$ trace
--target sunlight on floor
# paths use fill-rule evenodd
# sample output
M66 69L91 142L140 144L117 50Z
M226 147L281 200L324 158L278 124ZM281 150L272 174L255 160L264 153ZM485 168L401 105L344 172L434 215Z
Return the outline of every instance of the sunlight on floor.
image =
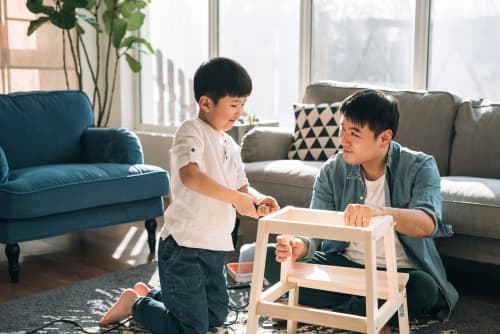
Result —
M122 257L123 253L127 247L131 240L135 234L137 232L138 228L134 226L131 226L129 230L116 249L112 255L113 259L119 259Z
M138 256L141 252L146 246L147 238L148 238L148 234L146 230L144 230L140 236L138 241L136 243L130 254L133 258L134 257Z

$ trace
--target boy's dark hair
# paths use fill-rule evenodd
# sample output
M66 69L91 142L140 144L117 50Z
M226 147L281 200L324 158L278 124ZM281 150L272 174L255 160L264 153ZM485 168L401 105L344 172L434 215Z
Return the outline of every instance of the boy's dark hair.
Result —
M194 92L197 103L200 97L204 95L213 100L214 104L217 104L219 99L227 96L236 97L241 97L250 95L252 88L252 81L246 70L237 62L231 59L222 57L215 57L201 64L194 75Z
M393 138L395 137L398 129L399 121L399 108L398 101L393 97L378 90L366 89L354 93L345 99L341 104L339 109L342 114L352 122L356 123L361 126L368 124L369 129L374 132L376 137L382 132L387 129L391 129L393 133Z

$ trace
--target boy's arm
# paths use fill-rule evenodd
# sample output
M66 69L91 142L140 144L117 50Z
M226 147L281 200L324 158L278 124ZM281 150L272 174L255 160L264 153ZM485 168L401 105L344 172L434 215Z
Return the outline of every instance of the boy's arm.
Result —
M209 197L217 199L224 202L232 204L239 213L243 215L249 216L254 218L258 218L257 212L254 205L257 201L257 199L247 193L231 189L224 186L214 180L204 173L200 171L199 166L195 163L189 163L179 169L179 173L181 181L186 187L194 191Z

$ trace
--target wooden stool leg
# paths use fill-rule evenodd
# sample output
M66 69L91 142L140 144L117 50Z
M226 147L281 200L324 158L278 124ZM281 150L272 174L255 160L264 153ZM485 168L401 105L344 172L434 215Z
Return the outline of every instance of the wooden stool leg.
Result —
M267 225L267 222L263 221L259 221L259 224L257 233L255 253L251 287L247 323L247 334L257 334L258 321L259 317L257 313L257 303L261 301L265 266L267 250L267 244L269 236Z
M409 321L407 303L406 292L406 288L404 291L405 298L403 303L400 307L398 311L399 332L401 334L409 334Z
M289 295L288 304L293 306L297 306L298 305L299 295L299 287L296 283L293 288L289 290ZM287 333L290 334L295 334L296 332L297 325L297 321L293 320L288 320L287 323Z

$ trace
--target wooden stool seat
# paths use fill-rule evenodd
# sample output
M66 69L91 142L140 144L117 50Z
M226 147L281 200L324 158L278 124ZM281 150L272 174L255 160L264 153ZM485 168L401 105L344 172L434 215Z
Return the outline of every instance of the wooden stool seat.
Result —
M409 333L405 287L409 276L405 273L397 273L395 255L393 222L390 216L372 218L370 225L364 228L344 226L342 213L331 211L287 207L260 219L258 228L247 327L247 333L256 333L257 329L258 317L262 315L287 319L287 332L295 333L297 321L375 334L383 327L394 313L398 312L400 334ZM281 265L280 281L262 293L267 244L270 234L283 234L302 235L325 239L361 242L365 244L366 264L363 269L293 262L289 259ZM366 297L366 317L307 307L298 304L299 287L303 287L343 293ZM384 237L384 242L387 270L377 270L375 249L376 241ZM288 305L274 302L286 293L289 294ZM384 304L379 308L377 299L385 299Z

